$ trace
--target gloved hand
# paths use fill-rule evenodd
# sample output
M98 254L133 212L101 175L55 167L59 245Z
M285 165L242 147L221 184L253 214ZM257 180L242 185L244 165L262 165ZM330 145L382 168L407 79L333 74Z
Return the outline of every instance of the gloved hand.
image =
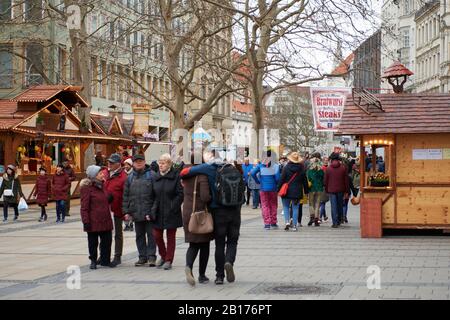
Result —
M85 232L90 232L91 230L91 224L87 223L82 225L84 226L83 227L85 228L83 228Z
M108 203L112 203L114 199L114 198L113 194L108 194L107 198L108 196Z

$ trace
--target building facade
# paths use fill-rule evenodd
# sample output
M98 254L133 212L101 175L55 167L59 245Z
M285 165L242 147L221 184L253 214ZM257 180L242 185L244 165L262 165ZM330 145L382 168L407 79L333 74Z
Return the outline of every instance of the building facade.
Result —
M158 97L170 98L174 89L165 71L166 48L161 37L151 33L150 23L154 24L161 17L155 1L132 0L108 0L96 2L85 20L89 51L89 69L91 80L90 93L93 113L108 115L111 106L122 113L124 118L134 118L133 104L149 104L151 109L149 120L149 133L158 133L159 136L169 138L172 119L168 109L160 106L159 100L149 96L147 92L153 92ZM0 37L0 98L12 98L28 87L40 84L69 84L74 82L74 66L69 28L58 13L65 11L64 0L49 0L54 10L43 7L44 1L24 0L19 2L12 0L2 0L0 10L0 26L2 30ZM203 126L218 128L231 128L231 112L232 100L231 95L227 95L219 100L217 104L203 119ZM213 47L225 51L231 43L231 31L226 29L210 40L206 49L207 54L214 55ZM178 64L179 70L188 70L192 65L192 58L188 52L182 52ZM186 104L186 115L191 115L201 107L199 101ZM201 87L201 78L208 75L208 69L195 71L195 84ZM189 21L174 21L174 27L181 33L185 31ZM209 89L205 86L196 90L204 97ZM148 17L152 17L152 21L147 22Z

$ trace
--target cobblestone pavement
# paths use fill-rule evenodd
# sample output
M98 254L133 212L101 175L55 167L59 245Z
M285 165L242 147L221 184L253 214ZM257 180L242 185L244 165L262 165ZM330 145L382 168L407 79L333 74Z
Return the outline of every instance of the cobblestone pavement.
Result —
M72 204L72 215L64 225L54 224L54 209L50 208L51 222L37 223L39 212L35 207L20 217L20 222L0 225L0 299L219 299L424 299L450 299L450 236L392 236L379 239L361 239L359 235L359 208L352 207L349 214L350 223L338 229L331 229L328 222L319 227L301 227L298 232L286 232L282 229L267 231L263 229L260 211L243 206L241 234L235 268L236 282L217 286L212 282L189 287L184 278L184 262L187 246L184 242L182 229L178 230L176 255L173 270L167 271L146 267L134 268L137 256L133 232L125 232L125 239L123 263L115 269L101 268L93 271L88 269L87 242L80 220L78 202ZM81 266L81 289L68 289L67 282L69 275L66 268L71 265ZM381 289L368 289L367 282L374 273L368 266L378 266L380 271ZM214 244L213 242L207 275L214 281ZM193 275L198 273L196 264ZM306 225L306 213L302 222Z

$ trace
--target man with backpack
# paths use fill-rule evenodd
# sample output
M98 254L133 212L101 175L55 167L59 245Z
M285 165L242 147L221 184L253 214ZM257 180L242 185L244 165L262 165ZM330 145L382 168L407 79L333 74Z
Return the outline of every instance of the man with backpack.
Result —
M235 276L233 266L236 258L237 248L241 222L241 207L244 202L245 183L241 174L233 165L227 164L219 158L215 150L204 152L204 164L199 165L183 169L180 175L183 178L187 178L202 174L208 176L208 181L212 196L212 200L209 206L214 222L214 234L216 247L215 252L216 274L215 285L223 285L225 274L228 282L235 282Z
M156 267L156 244L153 235L153 222L156 218L151 216L151 210L153 205L152 188L153 188L152 181L153 178L150 166L145 164L145 159L144 155L138 154L133 157L133 172L130 174L125 182L123 197L123 204L122 208L125 215L125 220L133 219L135 223L136 237L136 243L139 254L139 260L135 263L135 267L144 266Z

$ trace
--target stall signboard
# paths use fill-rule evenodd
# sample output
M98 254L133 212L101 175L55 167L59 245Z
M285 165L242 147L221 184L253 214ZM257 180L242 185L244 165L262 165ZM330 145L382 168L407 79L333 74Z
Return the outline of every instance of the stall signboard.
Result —
M413 149L412 152L412 159L415 160L439 160L446 159L446 149Z
M351 93L351 88L310 87L311 95L311 99L314 122L314 128L316 132L336 132L339 128L340 123L343 113L347 95Z
M142 135L146 133L148 133L149 128L150 112L151 108L149 104L139 104L135 103L137 104L132 104L132 108L134 115L134 129L133 133L136 135Z

